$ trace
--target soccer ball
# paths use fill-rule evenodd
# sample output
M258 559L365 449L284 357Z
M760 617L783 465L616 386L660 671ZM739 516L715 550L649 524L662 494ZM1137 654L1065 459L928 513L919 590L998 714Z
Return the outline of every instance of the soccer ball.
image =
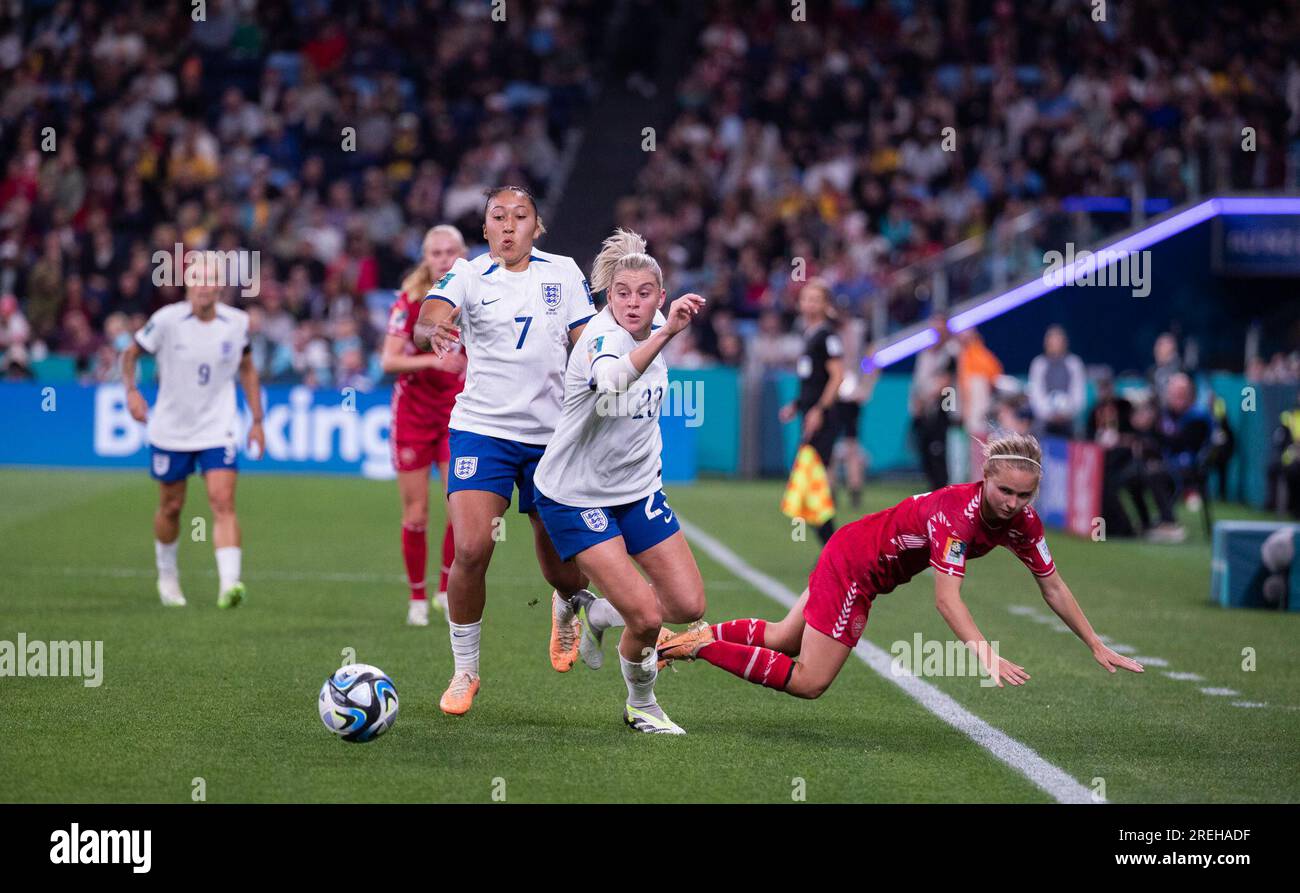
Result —
M391 679L381 670L368 664L350 664L342 667L327 679L321 688L318 701L319 715L326 728L348 742L369 742L389 729L397 717L399 706L397 693Z

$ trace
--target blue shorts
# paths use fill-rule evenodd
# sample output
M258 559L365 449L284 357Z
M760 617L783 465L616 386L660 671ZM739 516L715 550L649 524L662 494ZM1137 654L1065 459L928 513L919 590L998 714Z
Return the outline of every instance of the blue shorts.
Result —
M233 444L227 447L218 447L195 451L174 451L161 449L151 445L151 476L156 480L166 483L173 483L184 479L194 472L196 465L202 474L212 470L227 470L238 471L237 452Z
M665 540L681 529L663 491L659 490L649 496L631 503L602 508L581 508L562 505L537 491L536 504L545 528L561 559L567 561L579 553L606 540L619 536L624 538L628 555L636 556Z
M519 512L530 513L535 510L533 475L545 449L543 445L533 445L456 429L449 429L449 471L447 485L447 493L465 490L477 490L493 492L510 501L515 487L519 489Z

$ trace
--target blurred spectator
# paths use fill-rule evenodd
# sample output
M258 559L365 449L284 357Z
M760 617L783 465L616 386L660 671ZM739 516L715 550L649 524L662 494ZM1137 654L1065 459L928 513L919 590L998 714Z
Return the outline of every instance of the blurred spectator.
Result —
M1171 543L1182 542L1186 536L1184 528L1175 521L1174 508L1176 482L1166 466L1164 446L1157 426L1158 411L1153 398L1136 404L1131 415L1132 432L1129 438L1131 460L1117 473L1116 486L1130 493L1140 523L1139 532L1145 532L1147 540L1154 542ZM1148 495L1155 501L1160 521L1152 527Z
M1103 369L1095 379L1096 401L1089 413L1086 428L1086 438L1103 449L1102 516L1106 519L1108 536L1129 537L1135 535L1136 531L1119 498L1121 490L1121 476L1133 460L1131 444L1134 430L1132 424L1133 406L1127 399L1117 394L1111 369Z
M1075 436L1075 419L1083 411L1086 394L1086 374L1082 361L1075 355L1068 352L1068 339L1062 326L1053 325L1047 329L1044 339L1044 351L1030 363L1027 395L1041 433L1046 435L1069 438Z
M1170 474L1193 510L1200 509L1207 471L1206 466L1214 421L1206 410L1196 405L1195 385L1186 373L1176 373L1167 380L1163 410L1160 414L1158 425L1164 459Z
M4 294L0 299L0 368L8 368L12 362L26 368L28 353L28 345L31 335L31 328L20 308L16 297L12 294Z
M1114 448L1128 435L1132 433L1132 404L1116 392L1113 374L1110 369L1103 369L1097 376L1095 382L1096 400L1089 415L1086 427L1086 438L1108 450Z
M957 342L950 337L945 320L939 315L929 322L938 331L939 341L916 356L913 377L909 393L909 409L914 440L930 489L938 489L948 484L947 453L947 433L950 421L949 412L953 402L948 395L955 396Z
M962 331L956 336L960 351L957 360L957 373L959 404L964 427L968 434L981 437L987 433L995 382L1003 373L1003 365L985 344L977 329L972 327Z
M1268 507L1280 514L1285 512L1300 520L1300 391L1298 389L1294 406L1281 413L1278 425L1272 433L1272 452L1268 472Z
M1177 340L1172 333L1163 333L1157 337L1153 347L1154 363L1149 370L1147 376L1153 392L1163 407L1169 381L1172 376L1183 371L1182 364L1178 353Z

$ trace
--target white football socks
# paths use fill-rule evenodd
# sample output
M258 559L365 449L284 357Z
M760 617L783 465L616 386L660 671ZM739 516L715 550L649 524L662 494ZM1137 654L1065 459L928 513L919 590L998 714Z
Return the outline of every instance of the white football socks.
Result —
M451 645L456 673L467 672L477 676L479 672L480 637L482 620L469 624L459 624L449 621Z
M642 662L629 661L620 651L620 664L628 691L628 705L635 708L644 709L657 705L654 688L657 677L657 653L652 648L650 653Z
M178 573L178 563L177 559L179 538L171 543L165 543L155 540L155 554L157 571L160 578L176 577Z
M601 631L614 627L621 627L626 625L624 619L608 599L600 598L593 601L587 611L587 618L594 631Z
M224 592L241 581L241 559L242 551L240 547L222 547L215 549L215 554L219 578L219 591Z
M569 600L559 594L557 590L553 590L553 612L556 622L560 625L567 625L572 623L575 616L572 605Z

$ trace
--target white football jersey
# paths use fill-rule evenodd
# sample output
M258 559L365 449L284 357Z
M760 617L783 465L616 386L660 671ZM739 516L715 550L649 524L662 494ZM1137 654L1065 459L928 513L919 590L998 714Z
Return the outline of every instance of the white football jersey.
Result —
M462 309L457 321L468 360L465 383L450 417L450 428L536 445L546 445L558 422L564 391L563 377L569 349L569 331L590 319L595 311L586 278L572 258L533 249L527 270L511 273L485 253L468 262L461 258L430 290L425 300L442 300Z
M565 395L560 422L533 476L537 490L560 504L584 508L621 506L647 497L661 488L661 462L662 442L658 415L668 389L668 369L660 353L623 394L598 394L592 377L594 364L615 362L640 344L616 322L608 306L589 322L571 355L565 375ZM653 329L663 324L663 317L657 312Z
M248 338L248 313L218 302L215 317L206 323L196 318L187 299L160 308L136 335L136 342L156 358L159 382L157 398L148 416L147 431L149 443L161 449L187 452L236 445L238 434L235 382Z

